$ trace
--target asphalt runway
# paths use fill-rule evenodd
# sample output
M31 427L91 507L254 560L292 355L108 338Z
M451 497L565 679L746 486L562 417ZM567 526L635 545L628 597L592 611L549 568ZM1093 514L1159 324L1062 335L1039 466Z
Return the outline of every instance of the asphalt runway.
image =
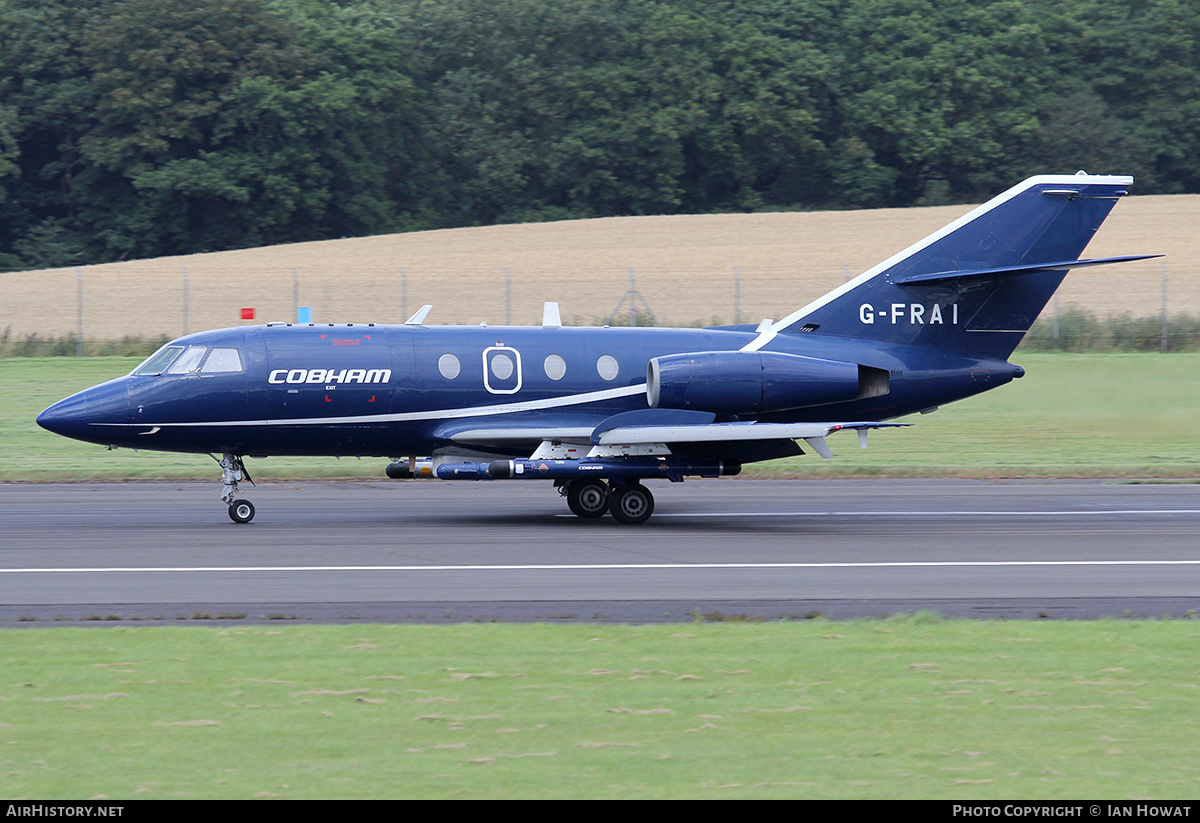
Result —
M0 486L0 625L40 626L93 621L454 621L513 620L637 622L756 618L876 616L929 609L950 616L1084 618L1102 616L1176 617L1200 608L1200 485L1109 482L896 480L855 481L703 480L654 485L656 515L642 527L574 518L549 484L540 482L381 481L272 483L244 489L259 511L251 525L232 524L219 500L220 483L9 484Z

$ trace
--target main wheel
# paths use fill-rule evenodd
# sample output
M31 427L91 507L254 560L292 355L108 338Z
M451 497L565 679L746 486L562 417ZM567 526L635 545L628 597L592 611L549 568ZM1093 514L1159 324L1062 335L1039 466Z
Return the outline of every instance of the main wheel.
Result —
M567 500L570 511L579 517L588 518L594 518L602 516L608 509L609 490L606 484L599 480L578 480L570 482L567 492Z
M654 499L649 490L640 484L635 484L618 488L613 491L610 498L610 509L613 516L618 522L629 524L640 524L649 519L654 509Z
M236 500L230 504L228 510L229 516L235 523L248 523L254 518L255 512L255 507L249 500Z

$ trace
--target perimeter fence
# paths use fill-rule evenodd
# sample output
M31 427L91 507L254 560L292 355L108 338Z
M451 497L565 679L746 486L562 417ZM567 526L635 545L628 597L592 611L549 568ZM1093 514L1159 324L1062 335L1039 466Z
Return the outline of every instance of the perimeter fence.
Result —
M0 356L39 353L138 353L164 340L201 330L274 321L336 323L401 323L424 304L434 305L426 324L541 325L544 301L558 301L563 322L569 325L645 325L698 326L751 323L782 317L849 280L859 272L847 266L803 269L746 266L682 269L649 266L565 271L511 268L420 269L386 265L342 270L335 274L292 268L178 266L157 259L68 269L0 273ZM1027 347L1046 350L1200 350L1200 272L1153 260L1072 272L1027 338Z

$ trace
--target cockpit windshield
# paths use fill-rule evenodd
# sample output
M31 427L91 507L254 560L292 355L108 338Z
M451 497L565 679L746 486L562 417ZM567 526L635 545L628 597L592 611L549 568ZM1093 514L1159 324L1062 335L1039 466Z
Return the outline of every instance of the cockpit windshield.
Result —
M182 346L166 345L148 358L131 372L134 375L147 376L158 375L167 369L183 350Z
M131 374L139 376L202 374L237 373L243 371L243 364L238 349L231 347L209 347L201 345L188 346L168 345L161 349L138 366Z
M197 372L199 370L200 364L207 350L206 346L189 346L183 355L178 358L166 369L166 373L171 374L181 374Z

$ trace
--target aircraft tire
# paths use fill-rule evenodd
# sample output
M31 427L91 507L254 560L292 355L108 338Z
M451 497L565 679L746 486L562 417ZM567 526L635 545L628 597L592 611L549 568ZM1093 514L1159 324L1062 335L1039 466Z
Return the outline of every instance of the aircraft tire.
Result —
M228 511L230 519L236 523L248 523L254 518L255 512L254 504L247 500L236 500L229 505Z
M595 518L603 516L609 509L609 490L604 482L597 480L577 480L571 482L567 491L567 500L570 511L577 516L584 518Z
M654 507L654 498L647 488L639 484L617 488L610 497L610 510L614 518L619 522L627 524L639 524L647 521L653 513Z

